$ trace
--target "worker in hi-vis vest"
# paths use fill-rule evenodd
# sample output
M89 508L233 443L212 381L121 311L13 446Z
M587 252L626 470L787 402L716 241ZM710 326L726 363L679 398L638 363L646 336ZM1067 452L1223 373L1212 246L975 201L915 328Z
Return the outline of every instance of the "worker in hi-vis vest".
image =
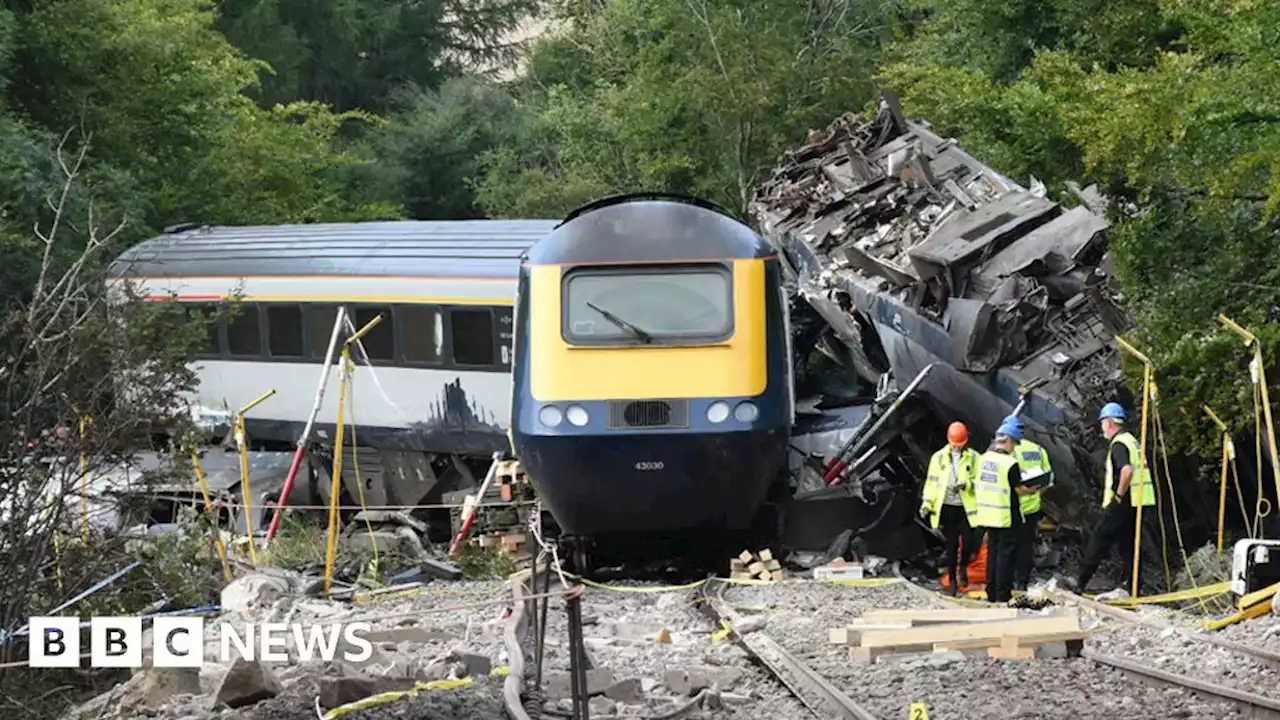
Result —
M967 566L981 540L972 529L978 511L974 486L979 468L979 454L968 446L968 430L963 422L952 422L947 431L947 445L935 452L930 461L922 495L920 515L929 519L932 528L942 530L944 541L944 565L947 569L951 595L958 594L960 585L968 585Z
M1020 468L1021 482L1029 488L1019 499L1023 522L1018 544L1013 589L1025 591L1029 585L1034 562L1035 545L1042 514L1042 492L1053 484L1053 473L1047 449L1026 438L1020 418L1014 415L1006 418L1004 422L1017 428L1024 435L1016 444L1014 453Z
M1102 432L1110 443L1106 459L1102 503L1102 513L1089 540L1075 584L1076 589L1083 591L1102 561L1114 546L1120 552L1124 571L1121 587L1127 587L1132 576L1135 532L1136 510L1139 505L1150 506L1155 504L1155 495L1146 461L1134 436L1124 428L1125 411L1118 403L1110 402L1103 407L1099 415Z
M1021 435L1020 428L1006 423L998 429L992 448L981 456L979 473L975 488L977 507L977 525L986 529L988 546L987 553L987 600L991 602L1008 602L1011 598L1018 537L1022 523L1019 496L1026 487L1021 485L1021 473L1013 451Z

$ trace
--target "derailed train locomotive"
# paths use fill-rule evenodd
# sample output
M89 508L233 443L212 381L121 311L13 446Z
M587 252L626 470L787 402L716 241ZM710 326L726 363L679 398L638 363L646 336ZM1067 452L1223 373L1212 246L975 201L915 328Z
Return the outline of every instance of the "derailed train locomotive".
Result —
M564 538L589 538L600 555L652 553L666 540L668 550L719 553L757 519L785 458L794 409L788 312L776 252L751 229L711 203L675 195L643 194L607 198L578 209L526 252L519 272L513 349L512 444Z

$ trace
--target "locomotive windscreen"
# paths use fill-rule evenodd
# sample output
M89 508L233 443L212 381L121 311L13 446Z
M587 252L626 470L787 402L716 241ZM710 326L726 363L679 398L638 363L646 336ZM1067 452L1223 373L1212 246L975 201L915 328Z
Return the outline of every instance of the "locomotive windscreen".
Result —
M572 345L695 344L721 342L733 333L733 292L731 271L720 263L695 265L616 268L578 268L566 274L563 291L563 338Z

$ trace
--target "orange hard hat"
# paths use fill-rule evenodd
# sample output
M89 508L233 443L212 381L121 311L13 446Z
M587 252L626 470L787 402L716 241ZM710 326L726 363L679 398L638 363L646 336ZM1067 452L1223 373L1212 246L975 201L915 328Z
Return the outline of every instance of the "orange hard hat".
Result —
M950 444L959 446L967 444L969 436L967 426L961 422L957 421L950 424L947 431L947 439Z

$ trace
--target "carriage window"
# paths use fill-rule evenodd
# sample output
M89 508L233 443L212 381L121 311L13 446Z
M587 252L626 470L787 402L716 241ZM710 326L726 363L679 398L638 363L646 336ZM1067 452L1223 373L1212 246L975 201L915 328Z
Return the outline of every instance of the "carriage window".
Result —
M186 313L189 320L203 322L206 333L205 342L196 353L201 356L218 356L221 351L220 330L221 318L218 305L207 303L199 303L186 306Z
M613 269L576 270L568 275L564 292L563 336L569 343L582 345L719 342L731 335L733 328L731 275L723 266L690 268L686 266L621 270Z
M306 344L309 357L316 360L324 361L333 329L337 310L336 306L310 306L306 308L307 336ZM345 333L340 333L338 339L339 345L345 337ZM340 346L335 348L335 353L339 350Z
M270 305L266 306L268 346L271 357L299 358L304 356L302 307L296 305Z
M453 358L457 365L489 366L494 364L494 335L492 313L488 308L472 310L451 310L450 317L453 345Z
M389 361L394 359L394 337L393 320L389 306L365 306L355 308L353 312L353 322L357 331L381 314L382 318L378 325L362 336L360 340L370 360L382 360Z
M422 363L438 362L443 355L444 335L444 327L443 316L439 309L431 306L415 305L397 307L396 312L400 324L401 346L404 358L407 362Z
M228 353L233 356L240 356L249 357L262 355L262 345L260 327L259 307L255 304L242 303L231 310L232 315L227 324L227 339Z

